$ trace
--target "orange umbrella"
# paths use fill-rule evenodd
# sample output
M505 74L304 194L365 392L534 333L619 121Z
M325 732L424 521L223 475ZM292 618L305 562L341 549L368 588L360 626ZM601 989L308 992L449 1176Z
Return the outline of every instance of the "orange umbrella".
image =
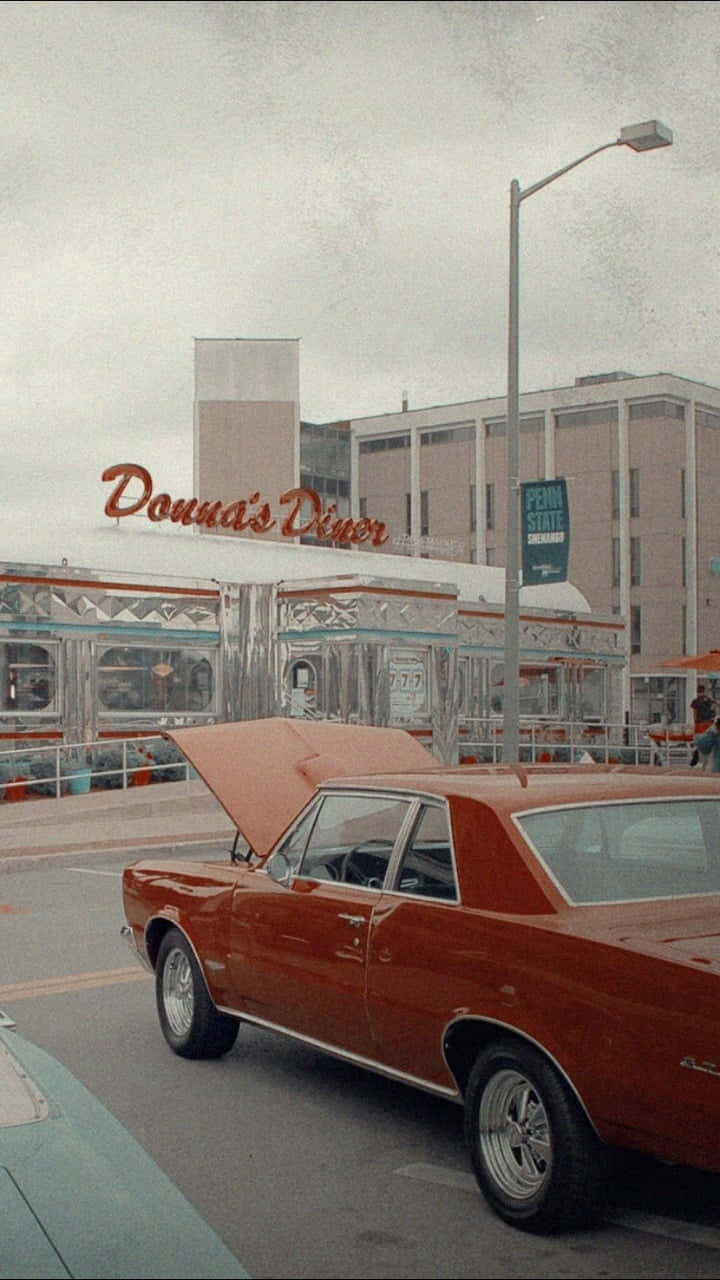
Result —
M712 649L707 652L695 655L686 655L665 661L658 665L665 668L686 669L720 673L720 649Z

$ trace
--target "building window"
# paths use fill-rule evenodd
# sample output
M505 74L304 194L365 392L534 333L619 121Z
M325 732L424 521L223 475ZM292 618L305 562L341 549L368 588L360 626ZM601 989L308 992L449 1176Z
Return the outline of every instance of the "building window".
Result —
M411 495L408 491L405 496L405 508L406 512L405 529L406 534L410 535L412 532L412 506Z
M640 514L640 474L638 468L630 468L630 513L631 517L638 517Z
M639 537L632 537L630 541L631 585L636 586L641 585L641 541Z
M344 485L346 493L350 470L350 433L348 428L340 428L302 422L300 426L300 470L302 482L323 495L332 496L344 490L338 484Z
M680 510L681 518L685 519L687 515L686 479L686 470L683 468L680 473L681 477L680 502Z
M214 691L213 655L210 650L125 647L104 648L99 654L97 674L99 707L108 711L133 712L162 711L192 712L212 710Z
M684 535L681 539L681 585L686 588L687 585L687 540Z
M612 587L619 587L620 583L620 541L619 537L612 537Z
M617 404L580 409L560 410L554 413L555 428L583 427L587 426L614 423L618 422L618 413Z
M642 625L641 606L632 604L630 621L631 623L631 653L637 653L641 652L642 644Z
M361 497L360 496L358 506L360 518L365 518L367 515L367 497Z
M475 508L476 490L475 484L470 484L470 531L473 532L476 530L476 512Z
M613 519L618 519L620 514L619 470L614 469L611 474L611 513Z
M474 424L464 424L458 426L446 427L439 429L427 430L420 433L420 446L470 441L474 440L475 434Z
M520 416L519 429L521 433L541 433L544 429L545 423L544 414L528 414ZM484 423L486 437L504 436L506 432L506 420L489 421Z
M640 515L640 474L638 468L631 468L629 474L630 500L630 515L636 517ZM620 495L619 470L613 470L611 474L611 511L613 519L618 519L620 515Z
M401 449L410 448L410 438L409 434L404 434L399 436L383 437L373 437L359 440L359 453L372 453L397 449Z
M684 405L675 402L662 400L634 403L629 404L629 420L667 418L684 420Z
M52 710L56 692L56 666L54 653L48 648L34 644L9 642L0 644L0 711L13 713Z
M421 536L428 536L430 531L429 524L429 490L421 490Z
M695 419L697 425L713 428L720 428L720 413L701 409L696 409Z
M492 482L486 485L486 529L491 530L495 529L496 516L495 497L495 484Z

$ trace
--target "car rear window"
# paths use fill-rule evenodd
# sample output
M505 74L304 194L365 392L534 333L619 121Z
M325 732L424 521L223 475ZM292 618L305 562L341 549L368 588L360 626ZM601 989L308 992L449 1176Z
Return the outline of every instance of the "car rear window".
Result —
M571 902L576 904L642 900L651 898L678 897L720 892L720 803L713 799L679 799L610 803L528 812L517 818L521 830Z

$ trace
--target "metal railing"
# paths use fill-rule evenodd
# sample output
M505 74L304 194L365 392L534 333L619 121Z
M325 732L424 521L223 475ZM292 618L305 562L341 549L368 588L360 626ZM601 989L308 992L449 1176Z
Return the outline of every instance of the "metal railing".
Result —
M0 751L0 799L12 801L40 795L56 797L101 789L126 789L150 782L190 780L198 776L187 760L165 739L158 735L125 739L104 739L80 746L59 742L44 746L24 746ZM573 762L590 759L600 763L647 764L681 767L690 764L693 731L683 726L643 725L521 719L519 729L520 759L532 762ZM458 757L462 763L497 763L502 761L503 721L496 717L460 719Z
M579 721L561 721L521 718L519 724L520 759L532 762L573 762L590 759L599 763L648 764L678 767L689 764L692 747L692 731L681 726L644 725ZM502 762L503 724L499 717L460 719L459 756L461 762Z
M0 751L0 794L5 801L19 800L38 795L60 797L67 794L81 794L92 789L126 789L150 782L189 780L197 775L187 760L159 735L127 739L105 739L82 745L71 745L60 742L44 746L35 746L25 742L22 747Z

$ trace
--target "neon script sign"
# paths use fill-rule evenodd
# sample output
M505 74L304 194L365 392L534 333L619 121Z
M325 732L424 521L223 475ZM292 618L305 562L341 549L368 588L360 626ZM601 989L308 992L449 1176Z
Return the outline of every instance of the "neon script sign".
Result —
M186 526L195 524L210 529L221 529L262 534L278 526L278 520L273 516L270 504L256 491L247 498L229 502L200 500L196 497L174 499L166 492L154 493L152 477L146 468L138 464L129 463L110 466L102 473L102 480L117 482L105 505L105 515L115 519L136 514L144 510L148 519L155 523L166 520ZM357 543L368 542L379 547L388 540L389 535L383 522L364 516L357 518L338 515L336 504L331 502L324 510L320 495L313 488L297 487L285 491L279 498L279 503L289 509L279 525L281 536L290 538L310 535L327 541ZM139 480L142 486L142 494L125 505L119 505L131 480Z

